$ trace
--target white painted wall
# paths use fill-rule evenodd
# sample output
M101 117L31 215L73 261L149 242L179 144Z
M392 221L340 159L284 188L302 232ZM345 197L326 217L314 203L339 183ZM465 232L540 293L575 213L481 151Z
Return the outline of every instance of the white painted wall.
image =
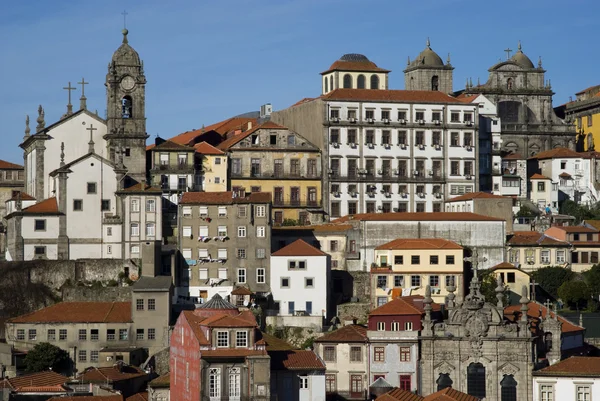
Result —
M309 384L307 389L299 389L299 401L325 401L326 397L325 388L325 374L310 374L312 375L307 375Z
M41 244L28 244L24 246L24 260L31 260L35 259L35 246L46 246L46 254L44 258L47 259L54 260L58 259L58 253L56 244L45 244L39 243Z
M59 234L59 216L23 216L22 223L22 227L21 231L24 239L57 239ZM46 220L46 231L35 231L35 220Z
M577 386L591 386L591 396L590 400L596 400L600 398L600 378L586 377L563 377L533 376L533 400L542 400L540 390L542 385L552 385L554 389L554 393L553 400L577 400L576 396Z
M148 241L161 241L162 237L162 194L154 192L149 192L145 194L130 194L123 196L123 224L124 254L126 258L141 258L141 253L142 243ZM154 236L146 236L146 223L154 224ZM139 223L139 236L132 236L132 230L131 229L132 223ZM147 200L154 200L154 211L147 211ZM133 211L132 206L132 200L138 201L139 207L139 212ZM134 246L139 246L140 251L139 255L131 252Z

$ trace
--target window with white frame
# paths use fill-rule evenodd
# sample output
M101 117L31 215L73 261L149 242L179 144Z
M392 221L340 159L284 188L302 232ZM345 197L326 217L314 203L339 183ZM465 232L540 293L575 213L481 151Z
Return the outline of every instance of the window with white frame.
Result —
M377 331L385 331L385 322L380 322L382 321L378 322L377 323Z
M241 369L238 367L234 367L229 369L229 399L239 399L241 395Z
M577 385L576 388L576 401L591 401L591 386L589 385Z
M239 248L235 251L237 251L237 258L240 259L246 259L247 255L246 253L246 249L244 248Z
M202 237L208 237L209 235L209 227L207 226L199 226L199 236Z
M262 205L258 205L255 210L256 212L256 217L264 218L266 215L266 206Z
M209 373L209 398L221 398L221 393L220 380L221 382L220 373L220 368L210 368Z
M149 237L154 237L155 235L155 223L146 223L146 236Z
M192 252L191 248L183 248L182 251L182 255L184 259L188 260L192 258Z
M226 280L228 277L227 278L228 269L226 268L219 268L218 271L218 278Z
M223 260L227 259L227 249L218 249L218 256L217 254L218 259Z
M550 250L542 250L541 253L541 263L544 264L549 264L550 262Z
M230 346L229 345L229 332L227 331L217 331L217 347L221 347L221 348Z
M556 250L556 263L565 263L565 250Z
M201 217L205 217L208 216L208 207L206 206L200 206L199 209L199 214Z
M244 226L239 226L238 229L238 237L242 238L246 237L246 227Z
M140 252L140 250L139 245L132 245L131 248L131 253L134 254L139 254Z
M257 283L265 283L265 269L263 268L258 268L257 271Z
M156 201L153 199L147 199L146 202L146 212L155 212L156 208Z
M260 238L264 238L266 230L265 231L265 226L257 226L256 229L256 236Z
M244 268L239 268L237 271L237 281L242 284L246 283L246 269Z
M192 227L190 226L183 226L182 231L182 236L186 238L191 237L192 235Z
M227 227L225 226L218 226L217 235L220 237L226 237L227 235Z
M238 330L236 333L236 347L247 347L248 345L248 332L246 331Z
M204 259L209 257L208 249L202 248L200 249L198 249L198 258L200 259Z
M192 208L189 206L184 206L183 208L182 206L182 211L183 217L191 217L192 215Z
M307 376L299 376L299 382L300 380L299 387L301 389L308 389L309 387L309 381Z
M218 217L226 217L227 215L227 208L223 206L219 206L218 209Z
M200 280L204 280L208 279L208 269L204 268L200 268L202 269L199 269L199 278Z
M400 323L395 321L391 323L391 330L394 331L399 331L400 329Z
M540 397L540 401L554 401L554 388L553 384L540 384L539 391Z
M266 250L263 248L257 248L256 251L256 258L259 259L264 259L266 256Z
M130 235L133 237L139 237L139 223L131 223L130 230Z
M412 331L413 329L413 323L411 322L405 322L405 328L404 326L405 331Z
M135 198L131 199L131 212L138 212L140 211L140 207L139 200L140 199Z

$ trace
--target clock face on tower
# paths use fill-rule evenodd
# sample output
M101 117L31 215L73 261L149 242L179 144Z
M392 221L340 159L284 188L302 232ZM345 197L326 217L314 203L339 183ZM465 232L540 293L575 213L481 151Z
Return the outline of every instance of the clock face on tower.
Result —
M121 84L121 88L128 91L133 89L136 83L134 79L130 76L125 76L121 81L120 86Z

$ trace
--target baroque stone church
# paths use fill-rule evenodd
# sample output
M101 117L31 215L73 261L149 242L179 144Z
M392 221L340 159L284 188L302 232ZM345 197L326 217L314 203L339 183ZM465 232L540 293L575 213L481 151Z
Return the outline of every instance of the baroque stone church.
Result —
M501 134L503 142L502 149L528 158L542 151L560 147L575 149L576 139L575 127L558 118L554 112L552 104L553 93L550 81L545 79L545 71L540 57L536 67L531 60L522 50L520 41L517 52L503 61L499 61L489 69L489 77L486 83L474 85L468 80L463 92L466 96L482 94L498 107L498 116L501 120ZM427 46L412 62L409 58L405 74L405 88L409 90L439 90L446 93L452 93L453 67L450 63L450 55L445 64L438 54L431 49L429 40L427 40Z
M561 347L552 347L552 337L560 345L563 321L547 307L545 317L541 314L533 320L530 308L542 306L527 299L527 291L524 286L519 309L513 312L503 304L504 286L498 277L496 292L498 301L496 305L486 302L480 291L480 283L476 272L470 284L470 292L461 304L455 305L455 288L449 287L450 294L447 301L448 318L441 322L435 322L431 319L432 301L428 287L424 301L425 316L420 339L421 349L422 394L430 394L448 386L483 399L503 401L518 400L532 400L532 371L542 363L553 363L560 360Z

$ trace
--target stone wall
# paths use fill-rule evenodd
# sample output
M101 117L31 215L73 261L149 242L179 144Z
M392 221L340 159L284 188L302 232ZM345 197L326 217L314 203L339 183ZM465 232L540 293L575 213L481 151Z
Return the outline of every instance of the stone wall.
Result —
M66 286L62 288L62 301L69 302L101 301L118 302L126 302L131 301L131 287L127 286L128 287L119 286L115 287L95 286L90 287L86 286L80 286L68 287Z
M337 315L342 323L350 317L355 317L358 324L366 324L368 319L368 314L371 308L370 302L353 302L349 303L338 305L337 310Z
M325 333L313 328L293 327L285 327L277 328L273 326L268 326L266 332L284 340L290 344L300 348L306 348L311 346L314 340L324 335Z
M358 298L359 302L368 302L370 298L370 289L371 285L370 280L370 272L358 271L352 271L348 273L353 277L353 295L351 296Z

